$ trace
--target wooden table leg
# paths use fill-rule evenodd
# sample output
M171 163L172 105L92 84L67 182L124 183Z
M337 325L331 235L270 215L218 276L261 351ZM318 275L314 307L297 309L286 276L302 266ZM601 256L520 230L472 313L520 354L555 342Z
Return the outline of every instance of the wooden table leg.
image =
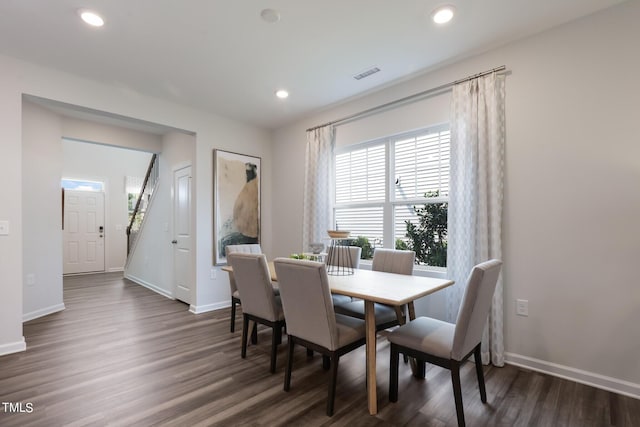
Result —
M414 302L412 301L407 304L408 308L409 321L410 320L414 320L416 316L415 315L415 311Z
M365 315L366 337L366 358L367 368L366 372L367 378L367 388L369 413L373 415L377 414L377 400L376 377L376 327L374 305L372 301L365 300Z

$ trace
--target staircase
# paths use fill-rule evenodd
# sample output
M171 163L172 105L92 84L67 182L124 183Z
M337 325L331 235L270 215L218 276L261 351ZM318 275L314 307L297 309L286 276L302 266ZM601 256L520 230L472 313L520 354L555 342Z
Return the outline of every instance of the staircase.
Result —
M159 171L158 164L158 155L154 153L151 159L145 176L144 181L128 226L126 230L127 238L127 257L131 252L131 251L134 246L144 220L145 213L158 182Z

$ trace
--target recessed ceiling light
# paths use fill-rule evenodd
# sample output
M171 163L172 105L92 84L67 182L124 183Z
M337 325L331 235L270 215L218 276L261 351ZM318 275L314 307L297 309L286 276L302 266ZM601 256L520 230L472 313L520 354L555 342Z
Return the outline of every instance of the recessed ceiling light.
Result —
M103 26L104 22L103 18L96 13L92 11L84 9L80 9L78 12L79 15L84 22L92 26L99 27Z
M437 8L433 11L431 16L433 21L437 24L443 24L447 23L452 20L456 10L454 6L450 5L446 5Z
M272 23L278 22L280 19L280 14L277 10L271 9L263 9L261 12L260 16L265 22Z
M284 90L285 89L280 89L275 92L275 94L278 98L283 99L287 98L289 95L288 91Z

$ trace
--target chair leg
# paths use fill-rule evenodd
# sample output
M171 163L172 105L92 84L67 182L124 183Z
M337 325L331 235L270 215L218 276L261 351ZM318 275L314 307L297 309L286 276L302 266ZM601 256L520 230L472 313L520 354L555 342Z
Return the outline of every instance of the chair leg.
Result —
M322 356L323 362L323 369L325 370L329 370L331 365L331 360L329 356L324 355Z
M463 406L461 389L460 374L460 362L452 360L451 373L455 404L457 416L458 424L459 427L465 427L465 423Z
M277 325L274 329L274 333L276 334L277 343L279 346L282 342L282 332L283 326L281 325Z
M307 348L306 353L308 358L309 357L313 357L314 353L312 349Z
M333 415L334 409L335 396L337 381L338 365L339 359L338 355L330 358L331 370L331 374L328 394L327 409L327 416L331 417Z
M426 376L426 362L412 357L410 359L412 372L414 377L418 379L424 379Z
M278 341L281 341L281 337L278 331L281 331L280 326L277 325L273 327L272 336L271 353L270 372L273 374L276 370L276 363L277 353Z
M243 323L242 338L241 357L246 359L247 344L249 320L247 316L243 313Z
M289 391L290 387L291 379L292 367L294 352L294 341L291 336L289 336L288 343L287 363L286 365L284 385L284 391Z
M254 345L256 345L258 341L257 334L257 322L253 322L253 326L251 336L251 343Z
M231 313L230 326L230 331L231 333L235 332L235 328L236 308L236 304L235 300L232 299Z
M486 403L487 401L486 391L483 370L481 355L481 345L479 344L474 350L474 358L477 376L480 393L482 403Z
M398 398L398 373L399 357L399 353L397 347L393 344L391 344L390 353L390 367L389 396L389 402L397 402Z

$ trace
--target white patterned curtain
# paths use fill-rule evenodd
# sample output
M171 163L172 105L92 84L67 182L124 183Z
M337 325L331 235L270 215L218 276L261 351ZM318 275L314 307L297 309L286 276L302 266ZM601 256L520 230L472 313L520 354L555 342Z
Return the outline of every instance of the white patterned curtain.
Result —
M455 322L468 276L474 265L492 258L502 259L501 241L505 128L504 100L505 96L504 75L491 74L454 85L452 100L450 192L448 218L448 242L447 273L457 283L448 290L447 308L448 321ZM482 343L482 359L485 364L490 362L497 366L504 366L503 309L502 274L498 282Z
M306 161L304 193L303 222L303 251L308 251L310 243L317 242L323 242L327 236L327 230L333 229L333 195L335 130L334 126L330 125L307 131Z

